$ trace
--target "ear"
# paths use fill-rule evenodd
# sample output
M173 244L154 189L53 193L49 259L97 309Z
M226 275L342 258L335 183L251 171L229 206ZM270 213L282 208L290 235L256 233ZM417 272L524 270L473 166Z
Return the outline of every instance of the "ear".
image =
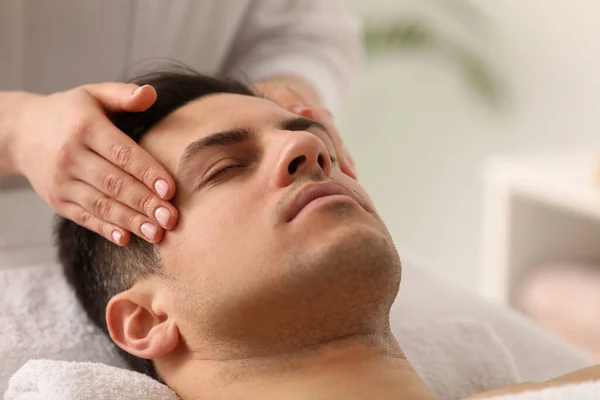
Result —
M110 337L120 348L137 357L147 359L155 359L166 355L174 351L178 344L180 337L178 328L173 319L169 319L168 315L159 310L153 309L153 299L151 295L143 292L134 287L111 298L107 306L106 315L106 320Z

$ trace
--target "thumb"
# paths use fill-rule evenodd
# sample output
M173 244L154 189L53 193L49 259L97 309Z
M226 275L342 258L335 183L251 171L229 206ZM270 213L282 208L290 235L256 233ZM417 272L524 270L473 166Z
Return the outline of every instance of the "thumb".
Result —
M156 90L150 85L139 86L135 84L127 83L102 83L98 84L91 84L81 87L98 101L107 112L139 112L144 111L150 107L156 101L157 95Z
M338 156L339 160L340 167L341 171L353 179L358 181L358 176L356 172L355 162L346 147L342 145L343 149Z

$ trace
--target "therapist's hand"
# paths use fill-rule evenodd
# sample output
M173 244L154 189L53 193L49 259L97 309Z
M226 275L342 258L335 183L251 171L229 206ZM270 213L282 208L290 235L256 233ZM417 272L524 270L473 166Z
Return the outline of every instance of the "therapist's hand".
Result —
M285 76L264 81L254 86L254 91L259 94L275 102L281 106L295 113L322 123L327 127L336 148L338 161L342 172L351 177L357 179L354 160L345 146L333 120L332 114L327 108L320 106L318 97L312 88L301 79L297 77Z
M178 216L177 211L169 202L175 192L175 183L163 166L130 138L114 126L107 115L123 111L134 112L144 111L156 101L157 93L151 86L139 87L133 84L113 83L87 85L47 96L28 94L19 104L14 131L13 155L17 170L27 177L38 194L59 214L119 245L128 244L131 232L152 243L161 241L165 230L174 228Z

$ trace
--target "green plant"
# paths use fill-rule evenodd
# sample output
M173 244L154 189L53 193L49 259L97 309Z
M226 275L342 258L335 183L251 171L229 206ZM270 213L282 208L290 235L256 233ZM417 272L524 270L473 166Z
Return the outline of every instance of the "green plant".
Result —
M416 17L401 17L388 22L374 21L367 21L365 28L365 41L367 52L371 55L383 53L412 51L440 55L458 70L468 87L478 95L491 106L496 107L501 106L505 99L505 87L481 55L436 30L433 26L422 18ZM485 16L467 2L459 0L443 0L442 3L462 25L475 31L480 31L486 23Z

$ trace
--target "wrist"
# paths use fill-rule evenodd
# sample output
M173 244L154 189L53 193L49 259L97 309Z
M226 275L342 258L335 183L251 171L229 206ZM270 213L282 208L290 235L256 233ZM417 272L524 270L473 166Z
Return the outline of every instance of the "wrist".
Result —
M0 175L7 175L20 174L16 159L16 150L18 139L21 134L19 126L19 121L23 106L28 97L33 96L26 92L18 92L4 92L0 93Z

